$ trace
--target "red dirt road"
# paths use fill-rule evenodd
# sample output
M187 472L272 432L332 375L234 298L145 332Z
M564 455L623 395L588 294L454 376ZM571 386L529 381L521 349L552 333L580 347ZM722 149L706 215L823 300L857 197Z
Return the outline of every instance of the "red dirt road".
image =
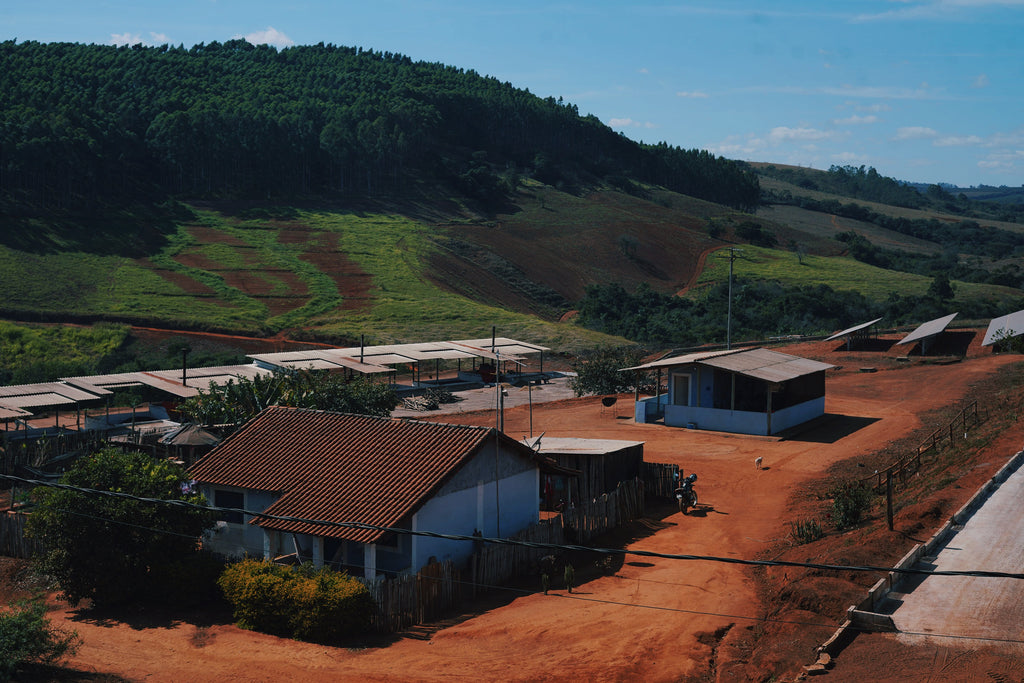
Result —
M502 591L494 605L482 605L476 614L437 628L406 634L387 644L355 650L294 642L219 624L202 627L182 622L149 626L90 620L89 615L55 604L52 619L78 631L85 644L69 664L80 671L110 673L134 680L175 681L307 681L320 680L419 681L462 680L597 681L760 680L749 660L764 609L752 569L740 565L627 556L612 576L590 567L576 567L583 584L571 595L558 588L549 594ZM686 472L697 472L701 510L686 517L666 507L634 527L637 537L626 540L629 549L753 559L784 542L790 532L792 494L808 482L822 477L833 463L866 457L919 427L923 413L957 403L970 389L1021 358L972 351L972 357L953 365L881 363L878 354L838 354L835 345L816 343L784 350L846 366L829 374L826 410L834 419L787 440L734 436L632 423L632 396L620 396L617 415L592 397L533 406L533 433L645 441L645 460L679 463ZM519 438L530 430L527 407L505 410L506 433ZM836 629L836 621L822 619L796 627L820 644ZM451 422L493 424L493 414L443 415ZM859 364L879 364L879 372L859 373ZM765 469L755 470L753 459L762 456Z

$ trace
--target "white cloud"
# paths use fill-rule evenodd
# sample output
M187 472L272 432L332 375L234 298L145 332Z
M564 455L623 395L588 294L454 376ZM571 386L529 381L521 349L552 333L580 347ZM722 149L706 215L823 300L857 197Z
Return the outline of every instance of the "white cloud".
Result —
M833 120L833 123L837 125L858 125L871 124L875 123L879 120L877 116L871 115L863 116L853 115L846 118Z
M648 74L650 73L648 69L646 68L642 68L638 70L639 73L644 74Z
M132 34L127 32L122 34L111 34L110 44L117 46L135 45L142 43L141 36L138 34Z
M780 126L772 129L769 134L769 139L774 145L786 141L811 142L837 138L837 133L833 131L825 131L817 129L804 127L794 128L784 126Z
M986 74L982 73L977 76L974 80L972 84L972 88L983 88L989 86L989 79Z
M965 13L974 10L989 8L1009 8L1024 5L1024 0L923 0L903 2L907 7L874 14L863 14L853 18L854 22L879 21L891 21L925 19L941 19L954 20L963 17Z
M658 128L656 124L649 122L644 122L636 121L630 118L611 118L608 123L609 126L615 128L640 128L651 129Z
M867 155L854 152L842 152L831 155L831 160L837 163L847 165L845 164L867 163L871 158Z
M947 136L936 139L933 143L934 146L941 147L963 146L972 145L980 145L984 140L978 136L972 135L966 136Z
M1012 172L1019 168L1024 167L1024 150L1011 150L989 154L985 159L980 160L977 164L979 168L1002 172Z
M265 44L281 48L293 46L295 44L292 39L282 32L272 27L267 27L267 29L250 33L243 36L238 35L234 38L243 38L247 41L255 45L261 45Z
M894 140L927 139L938 136L938 132L931 128L919 126L913 126L909 127L902 127L898 129Z
M150 39L146 40L142 39L141 35L127 32L121 34L111 34L110 44L117 46L128 46L141 44L151 46L170 44L170 39L166 34L154 32L149 32Z
M709 98L708 94L700 91L680 91L675 94L679 97L690 98Z
M881 112L890 111L891 107L887 104L883 103L879 103L871 105L859 105L854 108L859 111L874 112Z

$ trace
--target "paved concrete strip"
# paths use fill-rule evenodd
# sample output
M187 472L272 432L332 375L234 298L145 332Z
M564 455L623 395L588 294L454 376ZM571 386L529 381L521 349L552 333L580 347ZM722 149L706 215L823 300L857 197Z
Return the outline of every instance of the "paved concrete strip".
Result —
M965 637L1024 641L1024 579L930 576L916 580L901 589L905 594L893 617L896 627L904 633L951 635ZM993 492L989 498L947 543L931 563L918 563L917 567L951 571L979 570L1024 573L1024 468L1020 468ZM890 594L890 599L900 599L898 594Z

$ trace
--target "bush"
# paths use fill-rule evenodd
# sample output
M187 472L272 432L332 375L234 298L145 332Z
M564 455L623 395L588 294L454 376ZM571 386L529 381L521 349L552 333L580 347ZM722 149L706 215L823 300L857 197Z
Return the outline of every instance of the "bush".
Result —
M227 566L217 583L234 609L234 617L239 627L313 642L331 642L363 633L367 629L376 606L367 589L361 582L344 573L325 568L315 569L309 564L294 568L259 560L247 559Z
M815 518L808 520L799 520L791 524L792 535L800 544L809 543L822 538L824 534L820 524Z
M829 495L833 500L832 505L836 527L841 530L852 527L860 521L865 511L870 507L872 494L870 488L859 482L845 482L834 485L829 491Z
M81 642L76 633L67 631L51 626L45 615L46 611L45 604L41 596L29 601L23 601L9 606L7 610L0 613L0 680L14 680L19 666L30 663L51 664L76 651Z
M143 499L179 501L192 505L205 504L205 499L194 490L183 468L164 460L155 459L146 454L107 449L79 458L61 478L60 483L73 488L61 489L39 487L32 494L39 503L27 523L26 534L40 541L46 551L37 558L39 570L55 579L61 590L61 597L73 604L91 598L94 607L105 607L124 602L157 602L178 599L163 582L167 569L197 553L201 536L216 521L211 513L200 508L149 502ZM126 494L136 498L114 497L75 489L88 489Z

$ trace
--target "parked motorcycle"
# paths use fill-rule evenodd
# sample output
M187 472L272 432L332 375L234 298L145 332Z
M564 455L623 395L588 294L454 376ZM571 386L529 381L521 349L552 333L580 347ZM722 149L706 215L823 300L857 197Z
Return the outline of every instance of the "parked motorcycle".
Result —
M675 495L678 502L680 513L686 514L688 508L696 508L697 504L697 495L693 487L693 485L697 478L696 473L692 473L679 481L679 486L675 491Z

